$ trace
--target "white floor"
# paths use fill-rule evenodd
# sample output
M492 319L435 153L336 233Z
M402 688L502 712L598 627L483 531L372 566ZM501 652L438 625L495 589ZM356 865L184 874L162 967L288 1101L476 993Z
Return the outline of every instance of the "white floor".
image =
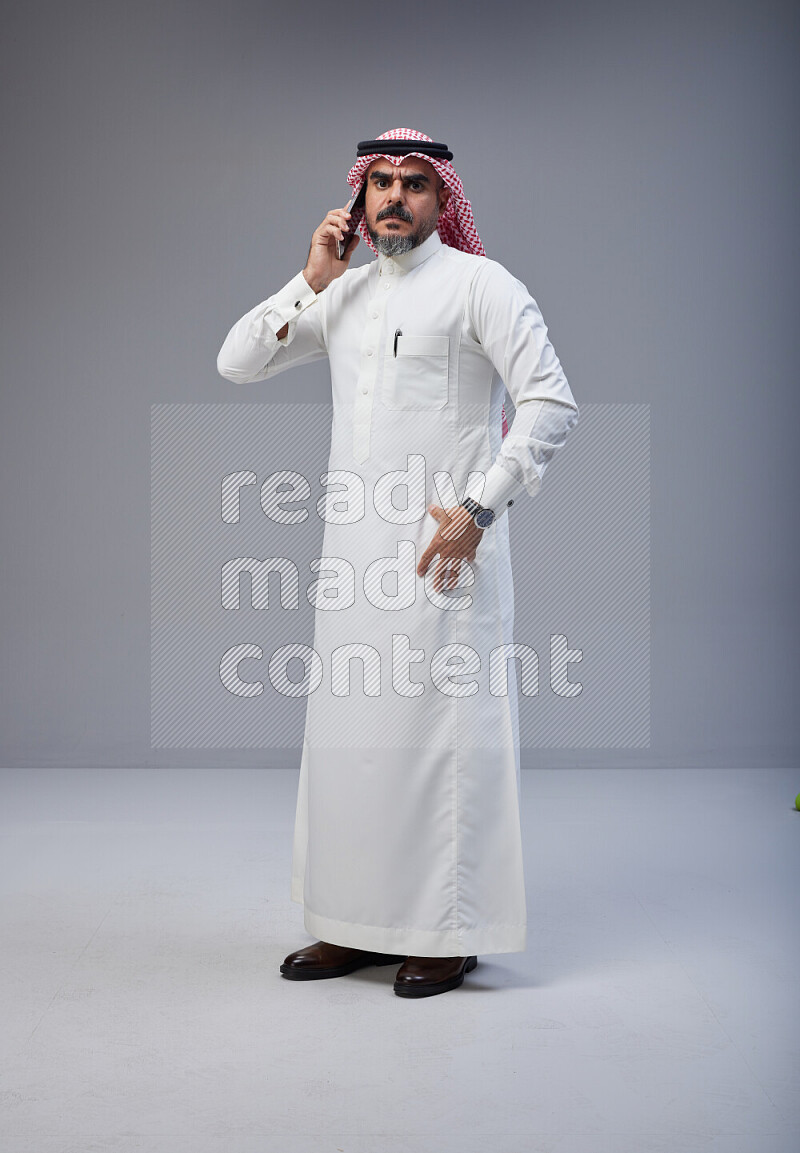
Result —
M288 895L296 770L9 770L0 770L0 913L2 917L0 1073L0 1150L4 1153L527 1153L793 1153L800 1149L800 1055L798 998L800 845L799 770L529 770L522 774L530 942L527 953L483 956L461 989L415 1002L392 994L393 968L367 969L333 981L289 983L277 972L284 955L312 941Z

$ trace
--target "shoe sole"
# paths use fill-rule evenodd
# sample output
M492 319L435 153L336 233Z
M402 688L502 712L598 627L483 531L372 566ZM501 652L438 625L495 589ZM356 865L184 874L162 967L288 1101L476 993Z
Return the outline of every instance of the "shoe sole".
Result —
M423 984L406 986L400 983L395 982L394 987L395 994L402 997L413 998L425 997L442 993L461 986L464 981L465 974L474 970L477 965L477 956L468 958L463 970L452 978L448 978L442 981Z
M384 966L403 963L407 958L403 956L376 954L370 954L366 956L336 967L312 969L297 969L282 963L279 970L284 978L301 981L339 977L369 966Z

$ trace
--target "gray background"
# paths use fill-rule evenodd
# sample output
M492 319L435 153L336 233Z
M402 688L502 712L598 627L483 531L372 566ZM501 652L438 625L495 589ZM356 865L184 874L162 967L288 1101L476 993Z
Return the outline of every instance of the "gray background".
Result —
M343 203L356 140L396 127L416 127L451 146L487 252L524 281L539 303L577 401L651 404L652 674L651 745L637 750L546 750L528 753L528 765L778 765L797 757L795 440L797 344L797 81L797 8L773 3L592 4L294 5L163 2L38 4L4 12L2 396L2 669L0 761L6 765L251 765L300 763L292 751L150 749L150 549L149 436L151 403L249 401L325 401L329 394L325 365L293 371L268 385L233 386L216 375L215 356L231 323L303 267L310 234L328 208Z

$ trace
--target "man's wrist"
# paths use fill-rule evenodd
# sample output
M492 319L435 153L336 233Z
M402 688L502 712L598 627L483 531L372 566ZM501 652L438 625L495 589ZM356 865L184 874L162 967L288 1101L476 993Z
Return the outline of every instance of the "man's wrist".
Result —
M317 300L317 296L301 272L295 275L280 291L269 298L265 303L263 318L267 325L282 343L287 343L288 325Z
M319 294L326 286L315 280L305 267L302 271L302 275L306 282L315 294Z
M461 503L461 507L466 509L477 528L484 531L494 523L496 516L493 510L480 504L475 500L469 496L465 496Z
M497 519L503 516L515 501L526 492L525 487L500 465L493 463L484 479L481 473L466 495L479 502L482 506L493 510Z

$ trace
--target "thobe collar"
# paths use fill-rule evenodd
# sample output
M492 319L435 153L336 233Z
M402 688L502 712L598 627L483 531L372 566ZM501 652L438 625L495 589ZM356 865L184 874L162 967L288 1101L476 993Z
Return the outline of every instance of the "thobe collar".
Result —
M405 253L391 256L378 253L378 275L398 273L402 275L417 267L440 250L444 245L436 229L422 244Z

